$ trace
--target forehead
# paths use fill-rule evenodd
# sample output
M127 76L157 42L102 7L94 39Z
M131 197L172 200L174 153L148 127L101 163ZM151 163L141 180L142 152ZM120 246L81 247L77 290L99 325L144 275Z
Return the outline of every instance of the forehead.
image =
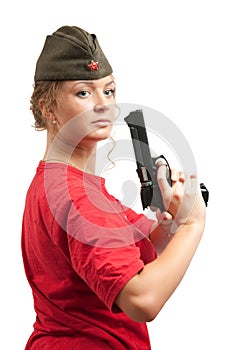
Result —
M80 80L64 81L62 86L64 90L69 89L74 89L83 86L89 86L95 88L103 88L109 85L114 84L115 84L114 77L111 75L108 76L100 79L94 80Z

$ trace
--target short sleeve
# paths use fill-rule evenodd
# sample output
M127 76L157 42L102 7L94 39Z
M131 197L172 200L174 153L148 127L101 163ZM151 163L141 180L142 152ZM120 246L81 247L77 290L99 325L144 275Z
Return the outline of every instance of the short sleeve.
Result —
M144 236L148 237L150 233L151 227L154 222L154 220L150 219L146 216L143 214L138 214L130 208L123 206L124 207L124 211L126 215L127 218L131 224L135 225L135 226Z
M125 284L144 267L144 263L140 259L140 255L139 248L134 245L120 248L105 248L92 246L84 244L69 235L69 245L71 260L73 267L81 278L85 281L88 286L102 301L111 311L115 311L114 304L115 300L118 294Z

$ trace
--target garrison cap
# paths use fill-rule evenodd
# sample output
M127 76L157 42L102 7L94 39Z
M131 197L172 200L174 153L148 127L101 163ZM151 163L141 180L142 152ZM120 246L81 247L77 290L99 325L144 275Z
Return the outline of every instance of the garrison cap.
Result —
M40 81L74 80L94 80L102 78L111 74L112 73L112 69L99 44L95 34L90 34L81 28L74 26L63 26L51 35L47 36L43 49L38 59L34 78L35 82Z

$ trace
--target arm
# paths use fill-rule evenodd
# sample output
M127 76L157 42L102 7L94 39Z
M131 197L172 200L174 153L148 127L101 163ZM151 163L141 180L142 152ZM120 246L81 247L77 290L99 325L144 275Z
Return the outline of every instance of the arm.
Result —
M201 195L196 185L196 179L188 176L185 180L181 173L177 180L173 181L172 188L167 184L165 167L160 164L158 170L158 182L166 202L165 206L172 216L174 222L177 226L176 232L159 257L154 261L146 265L141 272L133 277L124 287L117 296L116 301L117 305L130 317L136 321L141 322L145 322L153 320L177 287L182 279L199 244L204 229L205 215L205 206ZM154 238L157 234L153 233Z

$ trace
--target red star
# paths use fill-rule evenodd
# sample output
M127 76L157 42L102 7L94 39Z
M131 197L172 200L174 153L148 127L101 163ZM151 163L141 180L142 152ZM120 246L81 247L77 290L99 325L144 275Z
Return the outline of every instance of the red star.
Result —
M99 62L98 61L96 62L92 60L90 64L87 66L91 69L89 70L98 70L99 67L98 66Z

